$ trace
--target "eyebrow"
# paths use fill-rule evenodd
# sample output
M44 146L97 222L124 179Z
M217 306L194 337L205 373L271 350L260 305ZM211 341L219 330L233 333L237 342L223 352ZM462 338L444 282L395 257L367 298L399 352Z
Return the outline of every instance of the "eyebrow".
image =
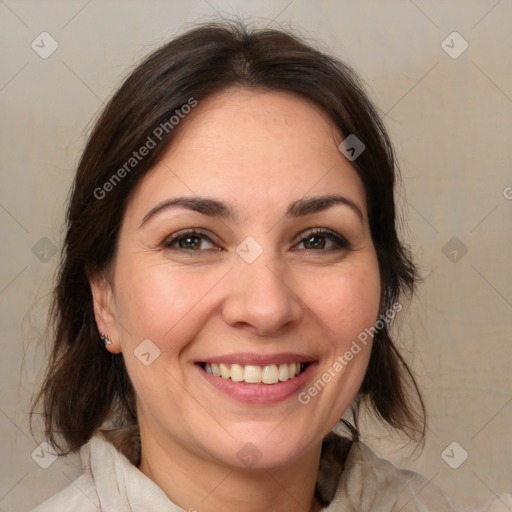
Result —
M166 210L176 208L183 208L209 216L237 222L239 218L239 212L234 208L222 201L211 198L194 196L196 197L178 197L166 200L158 204L147 213L142 220L139 229L151 219L160 213ZM296 218L324 211L336 205L343 205L348 207L357 214L362 222L364 217L361 208L351 199L341 195L332 194L328 195L302 198L293 202L289 205L285 215L288 218Z

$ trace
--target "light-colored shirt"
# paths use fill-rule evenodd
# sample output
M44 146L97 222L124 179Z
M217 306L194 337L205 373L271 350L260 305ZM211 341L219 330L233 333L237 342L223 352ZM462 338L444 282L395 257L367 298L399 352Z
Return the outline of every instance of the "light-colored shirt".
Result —
M512 508L512 494L502 494L482 508L469 509L456 504L436 485L417 473L399 468L379 457L362 442L352 442L331 432L322 453L317 485L317 490L323 498L330 503L323 508L322 512L466 512L478 510L488 512L510 512ZM85 473L63 490L36 508L32 512L180 512L185 511L170 500L160 487L144 474L98 432L79 452ZM335 466L338 456L344 459L343 469L338 471ZM192 503L187 511L194 512ZM194 508L201 510L199 504Z

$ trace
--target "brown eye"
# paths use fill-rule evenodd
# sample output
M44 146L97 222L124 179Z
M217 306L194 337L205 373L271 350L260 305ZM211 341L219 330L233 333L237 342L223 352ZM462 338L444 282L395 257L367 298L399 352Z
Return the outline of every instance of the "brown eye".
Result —
M302 240L302 243L304 243L306 249L324 249L326 244L326 237L325 237L321 235L313 234L314 235L310 235Z
M342 249L346 249L350 247L348 241L343 237L334 232L327 230L315 230L307 232L300 240L299 244L304 244L305 250L322 251L326 251ZM329 241L331 243L331 247L325 247L329 245Z
M177 241L179 248L184 249L200 249L201 243L202 240L200 236L194 235L189 236L183 237L177 240Z
M204 247L202 242L213 245L212 241L208 236L203 233L195 231L187 231L175 234L165 240L162 244L164 248L175 248L181 250L193 251L208 250L213 248L211 247Z

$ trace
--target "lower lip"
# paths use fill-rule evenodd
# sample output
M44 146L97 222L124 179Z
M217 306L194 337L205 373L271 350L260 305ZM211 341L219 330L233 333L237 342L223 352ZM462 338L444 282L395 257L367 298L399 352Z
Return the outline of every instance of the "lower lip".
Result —
M198 370L205 379L223 393L241 402L257 404L266 404L277 403L297 394L311 374L316 363L309 363L306 369L298 376L283 382L279 382L275 384L265 384L261 383L253 384L249 384L242 382L235 382L230 379L225 379L221 377L216 377L206 372L201 366L197 365Z

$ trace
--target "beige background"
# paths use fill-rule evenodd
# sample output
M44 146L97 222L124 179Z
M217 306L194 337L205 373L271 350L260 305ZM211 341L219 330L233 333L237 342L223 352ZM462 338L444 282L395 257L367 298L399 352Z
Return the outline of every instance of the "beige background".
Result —
M88 125L116 84L142 56L192 22L214 16L238 14L264 25L293 26L357 68L385 117L401 161L406 197L402 202L408 226L404 234L412 244L425 280L408 312L401 334L421 383L430 413L428 441L421 455L374 428L364 440L378 452L401 465L419 471L463 503L482 504L499 491L512 490L512 396L511 361L512 302L511 235L512 187L512 70L512 3L508 0L450 1L424 0L348 1L264 0L245 2L232 0L154 1L44 1L0 0L1 69L0 76L2 186L0 190L0 220L3 240L0 274L1 347L0 452L0 511L25 511L68 484L80 472L76 457L41 469L30 456L38 444L30 437L27 421L28 401L43 367L43 351L38 341L42 335L51 277L58 259L50 250L61 241L64 203ZM60 46L48 59L42 59L30 46L42 31L50 33ZM470 46L455 60L442 49L441 42L453 31L458 31ZM458 469L452 469L440 455L455 440L470 454ZM460 41L447 39L454 52L461 48ZM451 460L459 460L460 448L454 449ZM461 240L445 248L453 236Z

